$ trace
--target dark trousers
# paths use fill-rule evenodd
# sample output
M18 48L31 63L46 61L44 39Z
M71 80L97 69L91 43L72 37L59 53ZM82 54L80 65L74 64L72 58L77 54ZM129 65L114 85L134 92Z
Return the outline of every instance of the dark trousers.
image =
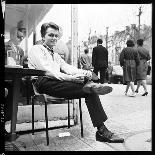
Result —
M94 72L97 76L99 71L100 73L100 82L102 85L105 81L103 80L105 80L106 72L106 68L104 67L94 67L93 73Z
M80 84L67 81L54 80L49 78L44 77L42 80L36 82L35 85L40 93L45 93L45 94L57 97L59 97L71 99L85 98L85 102L87 106L94 128L100 125L107 120L107 116L103 108L98 95L93 93L89 94L84 92L83 89L84 84Z

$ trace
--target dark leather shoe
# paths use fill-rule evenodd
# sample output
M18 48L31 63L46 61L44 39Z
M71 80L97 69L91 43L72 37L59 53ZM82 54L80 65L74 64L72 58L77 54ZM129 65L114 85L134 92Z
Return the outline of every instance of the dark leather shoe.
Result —
M141 96L147 96L148 94L148 92L146 92Z
M95 83L93 82L89 82L86 84L85 85L83 88L83 91L87 93L95 93L99 95L104 95L109 93L112 92L113 88L108 85Z
M135 93L138 93L138 90L136 90Z
M111 131L106 131L106 133L102 134L98 133L100 132L98 130L96 133L96 140L101 142L116 143L123 143L124 141L124 139L123 138L119 138L118 136L113 133L109 132Z

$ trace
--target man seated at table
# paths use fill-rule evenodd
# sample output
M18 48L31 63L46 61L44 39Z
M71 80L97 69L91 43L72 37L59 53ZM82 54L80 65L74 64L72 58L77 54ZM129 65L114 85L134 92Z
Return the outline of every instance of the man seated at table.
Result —
M34 45L29 52L28 59L30 68L40 69L46 71L46 76L38 79L35 84L36 87L40 93L45 93L48 95L59 97L69 98L71 99L84 98L94 127L97 127L96 140L106 142L116 142L120 143L124 142L124 139L119 137L107 129L104 123L107 119L107 116L103 108L100 100L99 95L104 95L109 93L112 91L112 87L104 84L99 84L91 82L92 78L92 72L87 70L79 69L74 66L68 64L62 59L58 53L53 52L53 48L56 44L59 37L59 26L51 22L52 23L44 23L41 27L41 36L44 41L43 45ZM86 78L89 82L87 84L85 81Z

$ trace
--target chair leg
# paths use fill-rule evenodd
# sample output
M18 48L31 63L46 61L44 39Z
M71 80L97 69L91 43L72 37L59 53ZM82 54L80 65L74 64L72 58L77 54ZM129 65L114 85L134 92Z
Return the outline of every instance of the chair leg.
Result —
M46 128L46 135L47 145L49 145L49 141L48 128L48 120L47 107L47 102L45 100L45 114Z
M82 114L81 101L81 97L79 100L79 106L80 114L80 118L81 130L81 137L83 137L83 127Z
M70 128L70 102L69 104L70 101L68 99L68 128Z
M31 97L32 105L32 135L34 135L34 97Z

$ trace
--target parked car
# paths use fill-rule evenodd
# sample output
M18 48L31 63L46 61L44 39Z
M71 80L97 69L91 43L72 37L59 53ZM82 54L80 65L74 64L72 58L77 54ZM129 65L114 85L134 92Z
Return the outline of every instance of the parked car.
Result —
M112 77L111 82L115 84L121 83L122 85L123 83L123 68L119 65L115 65L113 66Z

